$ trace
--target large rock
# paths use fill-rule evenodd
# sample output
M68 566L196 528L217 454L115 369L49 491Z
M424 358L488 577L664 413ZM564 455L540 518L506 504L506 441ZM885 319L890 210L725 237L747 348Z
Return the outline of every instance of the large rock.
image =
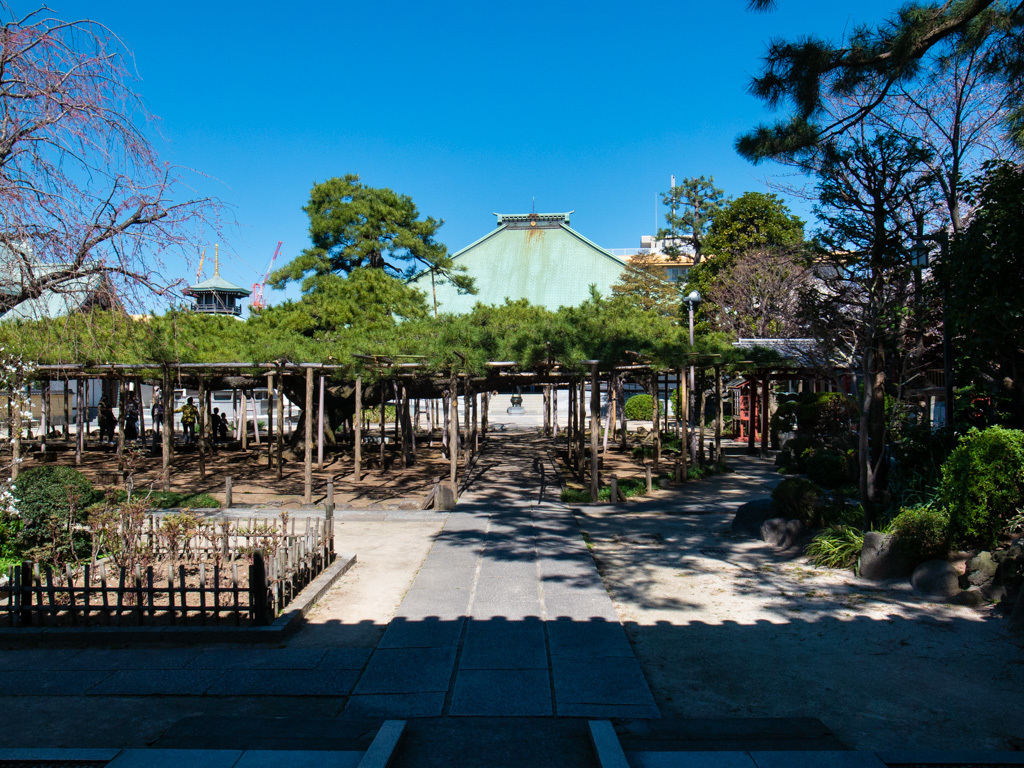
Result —
M732 533L753 538L761 538L761 525L769 516L771 504L771 498L765 498L752 501L742 505L737 511L731 526Z
M896 550L894 539L891 535L870 531L865 533L864 540L860 556L859 569L860 576L871 581L883 581L889 579L909 575L911 569L905 558Z
M969 584L973 586L980 586L989 583L994 577L998 568L998 564L989 552L981 551L967 563L967 575Z
M789 521L785 518L771 518L764 521L761 525L760 530L761 538L767 543L772 546L779 547L783 546L787 535L787 524Z
M988 600L985 594L979 588L971 588L971 589L958 592L950 598L950 603L968 607L979 607L986 604Z
M915 591L921 594L934 597L952 597L960 593L959 579L956 568L949 562L945 560L936 559L926 561L915 568L911 578L911 583Z
M792 519L787 522L785 532L785 536L782 547L786 549L799 546L810 533L806 526L799 519Z

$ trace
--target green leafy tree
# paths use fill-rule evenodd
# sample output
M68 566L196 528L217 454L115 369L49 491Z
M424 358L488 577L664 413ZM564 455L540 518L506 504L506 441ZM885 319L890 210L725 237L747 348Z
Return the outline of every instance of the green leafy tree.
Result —
M347 275L361 267L379 269L393 278L408 277L423 270L429 270L439 278L450 281L462 291L474 292L473 280L454 264L444 245L434 239L443 221L429 217L422 219L411 197L385 188L373 188L360 183L358 175L349 174L314 184L308 204L302 209L309 215L311 246L290 262L273 273L269 282L278 289L290 281L302 281L303 290L311 290L322 277L334 274Z
M713 177L700 176L686 179L662 195L662 203L670 208L665 215L667 227L658 231L656 238L666 241L664 253L677 259L683 253L682 244L687 243L692 247L695 265L701 263L704 252L704 239L714 216L721 208L725 200L723 190L715 186Z
M915 215L931 188L921 147L894 134L881 134L873 138L825 146L817 165L819 202L814 211L823 226L819 238L820 251L814 265L818 285L805 293L804 315L815 337L824 343L833 361L845 360L862 374L858 430L859 488L867 525L874 521L886 505L890 427L884 400L888 390L897 395L902 384L916 374L917 350L904 343L913 333L918 314L906 310L922 300L913 291L912 249L915 244Z
M752 161L798 155L812 145L834 138L862 121L920 73L922 58L946 44L962 52L979 51L986 57L986 69L993 82L1015 95L1003 116L1008 133L1018 146L1024 144L1024 101L1021 97L1024 56L1021 33L1024 22L1024 7L1019 3L1004 3L997 0L950 0L940 3L912 1L881 23L857 25L845 39L840 41L811 36L794 41L772 40L765 56L762 71L753 81L750 90L770 107L788 109L788 115L771 125L762 125L737 139L737 151ZM877 94L872 100L850 102L840 110L827 109L829 102L841 101L857 91ZM777 0L750 0L749 6L757 11L774 8Z
M664 279L655 264L654 258L648 254L641 253L631 258L618 283L614 284L611 289L614 296L643 310L667 317L674 317L679 311L679 297L677 285Z
M1024 213L1024 170L1011 164L999 163L990 166L985 176L971 187L967 197L976 207L976 212L963 234L952 243L946 261L938 266L941 281L948 291L947 320L954 341L957 364L957 387L970 387L981 396L992 400L1006 423L1019 428L1024 427L1024 351L1020 342L1024 335L1024 296L1021 292L1021 275L1024 268L1024 230L1020 227Z

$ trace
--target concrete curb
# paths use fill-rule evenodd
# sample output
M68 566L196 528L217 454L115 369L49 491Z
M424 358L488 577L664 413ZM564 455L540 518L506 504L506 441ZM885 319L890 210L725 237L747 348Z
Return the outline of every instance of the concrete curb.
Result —
M151 627L126 626L118 627L42 627L0 628L0 647L37 647L55 645L94 646L143 643L174 644L234 643L278 643L297 630L305 617L316 603L356 562L355 554L341 554L325 571L302 590L279 617L270 626L248 627L163 626Z

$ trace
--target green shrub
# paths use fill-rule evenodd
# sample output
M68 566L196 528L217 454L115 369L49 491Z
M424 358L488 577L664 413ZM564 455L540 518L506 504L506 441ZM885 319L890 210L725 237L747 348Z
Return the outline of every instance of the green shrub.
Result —
M775 412L771 415L770 426L771 432L776 434L795 431L797 424L797 410L799 406L799 402L795 400L788 400L783 402L780 402Z
M948 509L950 541L954 545L977 544L988 547L996 545L1000 531L1024 503L1024 432L992 426L984 431L973 428L964 436L943 465L939 494L940 503Z
M649 421L653 419L653 408L651 395L647 394L638 394L631 397L626 401L624 410L627 419L632 420L645 420ZM665 414L664 404L659 399L659 406L662 416Z
M834 490L846 485L850 478L849 465L845 454L835 449L826 449L812 453L803 463L806 473L811 481L828 490Z
M779 516L799 519L807 525L813 525L817 519L817 508L822 498L822 489L810 480L803 478L788 478L780 483L772 492L772 512Z
M175 508L186 509L219 508L221 505L219 501L209 494L205 493L193 494L188 493L140 490L136 489L133 495L133 500L143 501L149 509L171 509ZM127 502L128 498L125 490L115 490L111 499L111 504L122 504Z
M840 392L823 392L819 393L807 393L801 397L795 409L799 431L802 435L821 438L829 442L843 442L850 439L858 414L856 406L850 397Z
M776 465L782 473L792 474L804 472L806 462L820 447L820 443L815 437L799 435L785 443L776 460Z
M87 478L72 468L58 465L33 468L22 472L14 483L12 491L21 521L18 544L22 552L54 563L71 558L87 544L87 535L77 527L85 521L85 510L97 496Z
M850 568L855 570L863 546L864 532L853 526L839 525L826 528L818 533L807 546L806 553L818 567L839 568Z
M949 516L944 510L934 508L928 504L902 509L887 527L887 531L893 535L896 546L902 555L916 564L931 559L947 557L950 548L949 535Z

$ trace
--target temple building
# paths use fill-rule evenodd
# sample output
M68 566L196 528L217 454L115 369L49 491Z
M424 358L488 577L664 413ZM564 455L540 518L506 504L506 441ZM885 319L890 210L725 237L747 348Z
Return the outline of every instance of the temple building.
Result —
M228 281L219 275L219 247L215 251L215 262L214 275L207 280L186 289L183 293L194 298L192 311L213 314L240 315L242 308L236 301L250 295L252 291L240 287Z
M590 286L594 285L602 295L610 295L612 285L619 281L626 263L570 228L570 213L497 214L497 227L485 236L454 254L452 258L456 265L465 267L468 275L474 278L478 294L460 294L453 285L428 271L413 277L410 283L424 292L430 305L435 303L438 311L458 314L470 312L475 304L499 305L508 300L526 299L532 304L554 310L562 306L578 306L590 296Z

